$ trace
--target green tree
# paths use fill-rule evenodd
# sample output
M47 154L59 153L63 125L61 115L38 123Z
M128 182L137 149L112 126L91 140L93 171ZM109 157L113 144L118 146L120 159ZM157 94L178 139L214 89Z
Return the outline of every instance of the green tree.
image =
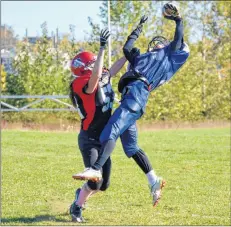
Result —
M1 92L4 92L6 88L6 73L4 69L4 65L1 65Z
M66 59L62 52L58 48L54 48L51 40L47 36L47 25L44 23L42 27L43 36L39 39L37 43L34 47L30 44L26 40L20 43L18 47L17 54L14 61L14 69L16 74L9 76L9 80L7 84L7 93L11 94L24 95L64 95L69 93L69 89L70 77L71 75L70 70L65 68L64 62L66 62ZM54 108L60 107L60 104L59 104L46 100L41 103L38 103L32 106L37 108L41 107ZM16 100L13 104L17 106L21 106L29 101L33 101L30 99L26 100L24 99L22 100ZM35 114L25 113L20 116L25 116L32 121L36 118ZM49 116L49 113L45 113L37 115L40 120Z
M225 119L229 118L226 106L228 102L228 85L229 78L220 79L222 72L228 74L230 66L227 61L230 59L230 45L227 41L230 36L229 29L230 14L229 3L224 8L225 2L186 2L181 1L177 2L180 7L181 14L184 19L184 40L189 44L191 51L188 61L171 81L167 84L159 88L151 94L147 108L148 110L143 119L170 120L187 120L214 119L221 115ZM146 51L147 45L151 38L156 35L162 35L172 41L175 27L174 22L164 19L161 13L162 7L167 2L161 2L135 1L130 2L122 1L110 1L111 9L111 24L113 61L117 60L122 54L122 47L124 44L127 36L138 23L141 16L145 14L149 16L148 22L144 27L144 31L134 45L140 48L142 52ZM100 16L104 25L107 26L107 3L105 0L100 8ZM92 28L94 37L99 34L99 25L94 24L92 20L90 24ZM216 48L225 48L225 53L215 50L217 41L221 38L220 45ZM114 90L117 90L117 83L118 79L113 79ZM124 73L125 69L118 74L120 75Z
M208 119L219 118L219 117L229 119L230 115L227 110L230 102L229 91L230 77L228 76L230 72L230 54L231 50L229 41L230 35L230 16L229 18L230 13L229 2L204 2L202 3L197 3L196 6L199 5L201 9L194 22L198 24L197 29L202 31L201 38L197 44L199 52L201 56L200 60L198 64L200 66L198 72L200 76L199 82L201 86L201 111L204 117ZM191 12L195 9L195 3Z

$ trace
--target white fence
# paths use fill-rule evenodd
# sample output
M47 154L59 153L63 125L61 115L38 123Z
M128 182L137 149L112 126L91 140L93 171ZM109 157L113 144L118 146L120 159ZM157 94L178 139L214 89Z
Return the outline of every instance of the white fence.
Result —
M67 99L70 97L67 95L21 95L3 95L5 96L1 96L1 112L21 112L26 111L30 112L37 111L78 111L73 106L66 102L59 100L62 99ZM47 100L49 100L60 104L65 106L67 108L33 108L33 105L38 103L46 101ZM17 107L12 105L6 102L10 99L35 99L35 100L21 107Z
M23 112L44 111L77 111L79 110L72 105L59 99L69 99L69 96L67 95L5 95L1 96L1 108L0 112ZM52 101L61 105L63 105L67 108L33 108L33 105L48 100ZM36 99L33 101L29 101L31 102L21 107L17 107L12 105L8 103L7 102L8 99ZM115 98L116 103L120 103L120 100L117 98Z

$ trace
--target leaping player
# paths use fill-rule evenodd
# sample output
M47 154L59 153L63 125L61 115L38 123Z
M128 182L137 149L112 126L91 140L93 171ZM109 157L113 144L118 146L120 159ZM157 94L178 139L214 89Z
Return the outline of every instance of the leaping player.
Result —
M134 43L138 38L142 30L143 25L146 21L148 17L142 17L138 26L128 37L123 49L124 54L130 65L129 69L121 78L119 82L118 88L122 95L121 104L114 112L101 134L100 141L102 145L99 156L94 165L80 173L74 175L73 177L77 179L87 179L98 180L102 178L102 175L100 170L111 154L116 144L116 140L121 136L122 145L125 150L130 150L133 155L141 151L140 150L137 144L137 130L135 124L138 119L144 114L149 95L153 91L170 80L189 57L189 49L183 38L183 20L176 6L171 3L169 3L164 6L163 14L166 19L175 21L176 26L174 39L170 42L166 38L159 36L154 37L150 42L146 53L141 54L138 48L134 48ZM165 182L162 178L157 176L153 171L149 177L152 184L150 184L151 193L153 197L153 206L156 206L161 196L161 190L165 183ZM145 171L150 169L149 163L139 163L139 156L136 164L145 166ZM146 153L142 152L141 158Z

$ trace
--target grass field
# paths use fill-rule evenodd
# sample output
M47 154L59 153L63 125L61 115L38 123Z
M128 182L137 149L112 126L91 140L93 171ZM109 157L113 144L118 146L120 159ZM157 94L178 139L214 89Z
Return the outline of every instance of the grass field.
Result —
M132 159L125 158L120 142L118 142L112 156L113 165L110 188L104 193L98 193L89 200L87 208L83 213L87 223L82 225L212 225L230 225L230 130L226 128L216 129L186 129L139 132L139 144L148 155L157 173L165 178L167 182L161 201L157 207L153 209L146 178ZM73 201L75 189L81 186L83 182L72 180L72 174L83 170L83 165L80 153L76 146L77 133L67 132L46 132L3 130L1 134L2 146L2 186L1 190L2 214L2 225L79 225L71 222L68 212L68 207Z

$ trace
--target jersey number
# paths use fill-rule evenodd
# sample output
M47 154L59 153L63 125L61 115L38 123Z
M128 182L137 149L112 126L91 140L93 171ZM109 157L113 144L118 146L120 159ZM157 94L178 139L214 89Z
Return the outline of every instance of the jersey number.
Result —
M107 94L111 96L106 96L104 102L103 109L102 107L102 112L106 112L107 111L110 109L112 109L113 105L113 98L111 97L113 94L113 92L110 84L107 84L109 85L103 87L104 94Z

